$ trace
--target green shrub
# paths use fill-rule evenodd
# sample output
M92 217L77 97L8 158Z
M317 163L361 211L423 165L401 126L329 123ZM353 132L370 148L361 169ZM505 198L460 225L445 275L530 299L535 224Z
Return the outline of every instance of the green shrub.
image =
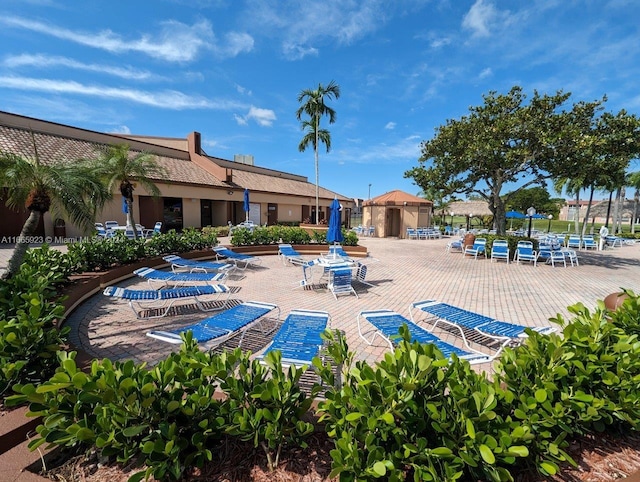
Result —
M37 383L50 377L57 365L55 354L66 341L69 330L68 326L58 331L56 324L65 311L63 306L47 299L38 287L36 282L31 290L15 291L12 282L23 275L21 271L9 281L0 281L0 297L4 300L3 307L5 315L0 320L0 397L4 398L11 386L17 383Z
M536 438L534 453L539 462L538 467L543 474L555 474L561 462L573 462L563 450L567 445L567 440L577 435L594 432L601 432L612 427L627 427L637 428L640 421L640 355L638 298L633 296L619 312L609 313L601 302L593 313L580 303L568 308L574 317L569 323L559 314L553 321L562 326L562 333L545 336L529 331L529 336L521 347L505 350L496 368L496 379L507 386L513 397L513 407L504 407L529 428Z
M225 407L229 423L226 427L226 432L244 441L251 441L256 448L261 447L266 454L268 467L272 470L278 466L281 451L284 445L307 447L304 438L314 432L313 424L303 421L302 417L306 415L320 387L313 387L310 398L301 390L299 384L301 376L306 369L292 366L286 371L283 367L280 353L276 351L268 354L265 359L266 367L257 360L249 361L248 357L240 360L236 374L231 374L221 381L221 389L227 396Z
M506 468L528 454L527 444L533 437L509 417L498 417L495 408L504 402L505 393L498 384L489 382L483 374L476 374L467 363L454 358L450 363L434 346L408 342L409 335L405 326L400 329L402 339L397 348L372 367L364 362L351 363L353 355L344 352L346 344L333 340L344 348L330 348L338 359L347 361L344 385L326 392L326 401L320 402L321 420L326 422L329 435L335 439L335 449L331 451L333 462L332 476L340 476L340 480L403 480L411 475L414 480L503 480L511 478ZM334 381L326 368L321 372L327 384Z
M152 475L159 480L178 480L189 467L202 467L204 462L212 460L215 444L228 435L251 441L264 449L271 467L277 465L280 449L285 444L304 445L304 437L313 431L313 425L300 419L309 409L312 399L303 394L298 385L303 369L284 371L278 353L267 357L265 366L249 359L249 354L238 349L220 354L200 351L190 333L185 336L179 353L173 353L153 368L130 361L113 363L107 359L93 361L90 372L85 374L76 367L75 353L58 352L60 366L51 378L40 385L22 384L14 387L19 394L7 399L12 404L29 402L29 416L43 416L43 423L37 427L38 437L29 444L32 450L42 445L72 447L97 447L102 454L123 463L141 457L149 469L134 476L133 481ZM213 396L216 390L220 390L228 396L222 400Z
M280 236L282 243L295 244L301 245L310 243L311 237L306 230L298 227L292 227L282 226L280 229Z

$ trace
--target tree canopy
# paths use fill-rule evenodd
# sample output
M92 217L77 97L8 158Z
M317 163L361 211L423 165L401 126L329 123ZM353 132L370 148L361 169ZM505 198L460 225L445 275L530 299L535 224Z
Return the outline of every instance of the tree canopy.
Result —
M45 163L41 162L34 136L32 135L34 154L32 158L24 157L9 153L0 152L0 185L6 189L6 205L14 209L27 208L29 215L24 224L3 278L10 278L18 271L29 245L29 241L36 233L38 224L45 213L51 211L54 216L68 220L87 231L92 228L97 213L104 205L109 195L96 173L85 164L59 160Z
M422 154L417 167L405 172L405 177L412 178L425 192L435 187L445 194L476 195L487 201L489 209L494 214L494 226L500 234L505 233L505 212L511 198L521 190L534 186L544 186L547 179L571 179L582 187L600 184L601 166L611 159L611 152L623 151L627 155L638 152L637 141L632 140L637 119L622 112L616 115L596 117L606 99L590 102L580 102L567 109L563 108L571 94L558 91L553 95L542 95L535 91L528 103L521 87L515 86L506 94L499 94L493 91L483 97L484 105L469 108L469 114L457 119L447 120L446 124L437 128L435 136L421 145ZM611 141L616 138L624 143L622 147L613 148ZM506 195L501 191L518 186Z

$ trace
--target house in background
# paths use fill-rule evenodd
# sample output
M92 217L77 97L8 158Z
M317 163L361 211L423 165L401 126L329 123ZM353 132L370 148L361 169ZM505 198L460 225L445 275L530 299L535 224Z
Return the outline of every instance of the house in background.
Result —
M11 153L28 158L34 158L32 133L41 162L60 160L71 162L97 156L99 147L107 145L128 144L132 152L146 152L155 155L158 162L167 172L166 178L154 179L161 192L161 198L153 198L139 186L134 191L134 212L138 223L151 228L158 220L163 222L163 230L235 224L244 220L243 195L245 188L250 190L250 218L257 224L299 223L305 220L315 220L315 184L308 182L307 177L256 166L251 156L236 156L238 162L207 155L201 148L201 134L192 131L186 138L149 137L103 133L87 130L0 111L0 151ZM0 226L0 237L18 236L28 213L24 210L16 212L7 207L0 192L0 216L4 221ZM353 199L320 187L319 219L328 219L330 202L336 197L343 206L342 215L344 224L348 227L354 203ZM113 200L105 206L97 221L114 220L126 225L120 193L115 191ZM54 236L54 221L48 212L39 228L39 236ZM66 237L77 237L89 234L66 222Z
M399 190L394 190L363 202L362 224L368 226L374 226L376 237L393 237L406 238L407 228L430 227L433 207L433 202L407 193Z

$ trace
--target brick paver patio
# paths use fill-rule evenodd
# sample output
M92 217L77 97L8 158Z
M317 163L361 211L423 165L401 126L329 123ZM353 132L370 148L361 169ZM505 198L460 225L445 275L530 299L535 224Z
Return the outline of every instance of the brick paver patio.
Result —
M308 290L297 287L302 277L302 267L284 266L278 256L265 256L261 268L245 270L243 279L229 279L226 284L235 289L232 299L237 302L252 300L272 302L279 305L283 317L293 308L327 310L332 318L332 328L344 330L350 347L361 360L376 361L389 348L381 341L370 347L358 336L356 317L359 311L384 308L395 310L408 317L410 303L425 299L435 299L506 321L532 326L546 326L557 313L568 315L567 306L579 302L591 308L608 294L624 288L640 291L640 244L601 251L579 252L580 266L563 268L542 264L537 266L509 264L482 259L466 258L459 253L447 253L445 247L448 240L410 240L363 238L360 243L367 247L371 258L363 260L369 266L366 280L375 286L355 285L359 296L341 296L336 300L327 289ZM72 327L71 342L93 356L121 360L129 359L154 363L179 348L147 337L144 333L153 329L175 329L211 315L185 308L180 315L156 319L137 320L126 302L107 297L99 293L83 303L66 321ZM147 286L146 281L133 278L119 285L143 288ZM11 249L5 246L0 252L0 272L5 266ZM461 346L459 337L441 332L443 339ZM491 370L490 364L483 364L478 369ZM250 347L258 350L259 344Z

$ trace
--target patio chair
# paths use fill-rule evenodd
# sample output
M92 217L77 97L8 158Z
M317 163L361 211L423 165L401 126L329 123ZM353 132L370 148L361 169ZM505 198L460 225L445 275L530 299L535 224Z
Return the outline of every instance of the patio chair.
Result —
M235 269L235 265L226 263L218 263L211 261L202 261L186 259L176 255L168 255L163 257L164 260L172 264L172 271L176 272L180 270L187 270L190 272L224 272L228 273Z
M418 238L418 230L414 228L407 228L407 239L412 239L417 240Z
M99 223L96 223L96 236L97 236L104 239L113 237L113 233L109 230L106 230L102 225L98 226Z
M239 346L241 345L246 332L253 324L258 323L269 313L278 308L278 320L280 315L280 311L277 305L263 302L250 301L242 303L222 312L195 323L173 331L152 331L145 333L149 337L173 344L182 344L182 339L181 335L191 331L194 340L199 343L211 342L209 347L216 346L241 332Z
M332 258L330 259L341 258L347 260L351 260L349 254L344 250L342 246L338 244L329 245L329 253L320 255L324 258Z
M239 270L244 270L250 265L255 266L261 263L263 261L257 257L236 252L230 249L223 246L217 246L212 249L214 250L216 256L216 260L225 259L229 261L234 263ZM243 266L239 265L243 262Z
M158 234L161 234L162 224L164 223L160 222L156 222L153 229L148 229L144 230L143 235L144 233L144 237L148 238L154 236Z
M415 322L414 315L414 310L419 310L430 316L434 329L440 321L457 329L461 336L466 347L472 350L467 335L468 331L476 332L501 344L497 351L493 356L494 357L508 344L520 341L528 336L527 329L544 334L555 332L555 327L530 327L502 321L451 305L433 300L427 300L413 303L410 307L411 320Z
M459 358L466 360L471 364L481 363L491 361L491 356L473 351L469 352L448 343L444 341L437 336L396 312L383 309L384 310L362 311L357 315L357 322L359 335L367 344L372 345L378 336L387 343L392 350L393 345L397 343L397 337L399 337L399 329L404 323L408 327L412 342L416 341L420 343L432 344L441 351L446 358L450 358L453 353ZM362 325L362 320L366 320L373 328L366 331Z
M104 224L105 229L108 230L113 230L113 228L116 228L120 226L118 222L116 221L106 221Z
M455 251L458 252L463 252L463 238L458 238L460 239L450 241L446 246L446 251L449 252Z
M552 250L547 261L549 263L555 268L556 264L562 264L565 268L566 266L566 258L565 256L566 252L561 250Z
M280 351L282 358L282 365L287 366L292 365L298 367L305 365L310 366L314 357L318 355L323 342L320 335L327 327L330 321L330 314L325 311L297 309L291 311L282 323L278 331L271 342L262 354L258 355L257 359L263 359L269 352Z
M622 247L624 239L613 235L610 235L605 237L605 244L608 246L612 247L612 248L617 246Z
M499 260L505 260L508 265L509 263L509 255L510 251L508 245L508 240L503 240L497 239L493 241L491 251L491 255L490 259L498 261Z
M153 268L143 267L134 271L134 274L147 280L150 286L153 287L155 283L165 286L170 285L179 286L192 283L203 282L213 284L221 282L227 277L227 273L205 273L201 272L195 273L180 273L157 270Z
M102 293L107 296L126 300L138 319L166 317L175 303L180 300L192 300L201 311L218 311L227 307L231 291L224 283L214 285L188 286L155 290L130 289L114 286L107 286ZM222 304L216 304L211 307L206 305L212 302L218 301L223 294L227 295ZM201 300L201 297L215 295L215 298L207 301Z
M538 253L533 249L533 243L530 241L519 241L516 248L516 254L515 259L517 264L524 261L532 262L535 268L537 264L538 257Z
M294 249L291 244L278 244L278 254L281 258L284 265L291 264L297 265L301 265L305 262L301 254Z
M571 266L579 266L579 262L577 254L578 253L574 250L567 250L563 253L565 253L565 259L568 258L571 264Z
M582 245L582 242L580 236L576 235L570 235L567 240L566 243L565 247L568 248L581 249Z
M328 287L336 300L339 295L346 294L354 294L358 299L358 295L352 285L352 268L329 268L329 278Z
M582 246L583 246L585 250L592 249L598 250L598 244L595 240L593 236L584 236L584 237L582 241Z
M465 256L473 256L476 260L479 255L483 255L486 259L486 238L476 238L473 245L465 247L464 252Z

